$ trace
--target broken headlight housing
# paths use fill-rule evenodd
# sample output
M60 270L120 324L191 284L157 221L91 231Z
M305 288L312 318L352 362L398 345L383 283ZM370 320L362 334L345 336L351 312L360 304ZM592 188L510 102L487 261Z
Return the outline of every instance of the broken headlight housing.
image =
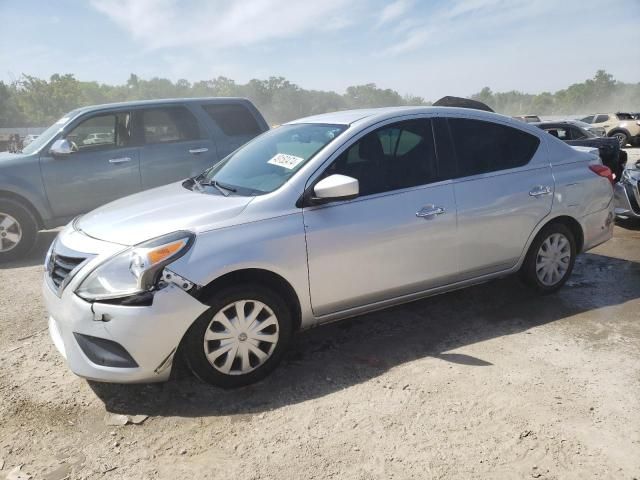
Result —
M164 267L186 254L193 244L195 237L191 232L179 231L147 241L123 251L107 260L94 269L82 282L76 291L79 296L88 301L95 301L119 298L135 295L152 290L156 285L162 273Z

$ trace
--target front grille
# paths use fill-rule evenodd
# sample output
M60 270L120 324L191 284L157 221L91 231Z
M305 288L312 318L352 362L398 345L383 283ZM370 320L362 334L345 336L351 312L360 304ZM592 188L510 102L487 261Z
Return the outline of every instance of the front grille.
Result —
M625 182L624 186L631 206L633 210L636 214L640 214L640 206L637 200L640 196L638 192L638 184L634 185Z
M51 279L54 285L58 288L63 284L71 272L79 265L86 260L86 258L78 257L71 257L59 255L54 252L51 257L51 265L49 270Z

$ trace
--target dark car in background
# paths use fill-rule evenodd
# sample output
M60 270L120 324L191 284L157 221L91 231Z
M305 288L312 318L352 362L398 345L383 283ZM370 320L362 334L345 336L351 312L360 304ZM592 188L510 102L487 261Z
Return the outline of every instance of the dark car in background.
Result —
M197 175L270 127L250 100L239 98L191 98L128 102L85 107L71 111L35 139L19 153L0 153L0 261L14 259L30 250L39 230L61 226L78 215L125 196Z
M603 164L610 168L615 175L616 181L619 181L627 161L627 153L621 149L618 140L612 137L599 137L588 130L573 122L567 121L559 122L544 122L536 123L535 125L570 145L575 146L597 147Z

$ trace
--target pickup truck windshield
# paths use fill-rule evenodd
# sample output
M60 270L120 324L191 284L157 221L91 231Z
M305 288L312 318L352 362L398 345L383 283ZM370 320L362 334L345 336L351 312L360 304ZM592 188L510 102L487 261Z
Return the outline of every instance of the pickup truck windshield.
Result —
M61 118L56 122L48 128L33 141L23 149L22 153L29 154L37 152L41 148L46 144L62 129L69 120L71 118L75 115L76 111L70 112Z
M309 124L293 124L279 127L263 134L239 149L224 160L207 171L199 180L203 184L218 184L240 195L259 195L271 192L280 187L317 153L347 128L343 125Z

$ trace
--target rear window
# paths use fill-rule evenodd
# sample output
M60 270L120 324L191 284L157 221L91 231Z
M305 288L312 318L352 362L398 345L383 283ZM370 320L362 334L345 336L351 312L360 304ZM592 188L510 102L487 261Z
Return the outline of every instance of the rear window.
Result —
M616 115L619 121L620 120L633 120L633 116L631 114L627 113L617 113Z
M203 105L203 108L209 116L226 135L231 136L241 136L246 135L255 136L263 132L252 113L244 106L240 104L210 104L208 105Z
M478 174L520 167L526 165L534 155L539 145L539 139L535 136L507 126L490 122L469 119L449 118L449 124L458 161L458 174L463 177Z

